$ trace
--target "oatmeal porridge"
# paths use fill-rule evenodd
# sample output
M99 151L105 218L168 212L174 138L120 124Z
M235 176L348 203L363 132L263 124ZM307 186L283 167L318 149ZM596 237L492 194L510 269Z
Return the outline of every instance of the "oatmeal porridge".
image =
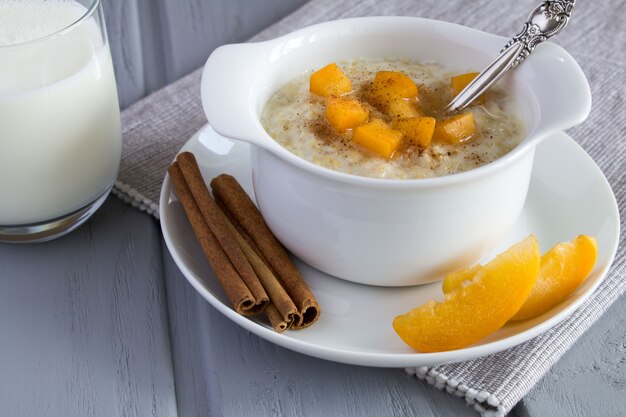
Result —
M380 61L358 60L322 68L330 77L326 73L320 88L315 74L308 73L290 81L279 89L270 99L264 108L261 120L266 131L279 143L297 156L324 167L353 175L392 179L410 179L443 176L470 170L489 163L503 156L519 144L524 135L523 126L518 116L513 98L501 88L494 87L460 115L452 117L444 114L442 110L456 92L472 79L471 73L463 75L437 64L426 64L396 59ZM392 95L386 88L390 85L395 88ZM384 88L377 90L377 83Z

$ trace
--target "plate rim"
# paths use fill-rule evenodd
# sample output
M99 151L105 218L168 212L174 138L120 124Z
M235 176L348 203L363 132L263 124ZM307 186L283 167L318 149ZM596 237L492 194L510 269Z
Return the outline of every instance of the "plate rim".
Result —
M186 279L200 295L222 314L245 329L264 339L277 345L307 355L336 362L356 365L391 368L431 365L464 361L474 359L496 353L518 345L545 332L567 318L587 300L605 279L616 255L619 244L620 222L619 210L614 192L604 174L595 162L580 145L564 132L558 132L545 140L559 136L584 155L589 161L597 177L602 179L604 187L609 191L611 197L610 216L617 226L607 264L598 272L599 277L577 300L557 314L521 332L493 342L451 351L428 353L377 353L349 350L327 346L322 346L306 341L292 338L285 334L278 333L273 330L239 314L216 297L189 271L175 247L176 243L169 232L163 211L171 193L171 182L167 171L162 183L159 199L159 219L162 233L167 247L177 267ZM195 140L207 128L212 129L209 124L205 124L182 145L177 154Z

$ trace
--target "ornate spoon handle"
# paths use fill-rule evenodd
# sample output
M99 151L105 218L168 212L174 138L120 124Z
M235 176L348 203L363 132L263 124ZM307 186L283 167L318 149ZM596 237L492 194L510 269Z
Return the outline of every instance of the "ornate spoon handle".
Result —
M497 58L458 94L446 107L446 111L451 113L462 110L494 84L510 69L516 66L526 58L538 44L554 36L566 26L570 17L576 0L553 0L543 2L531 12L521 32L511 39L504 47Z

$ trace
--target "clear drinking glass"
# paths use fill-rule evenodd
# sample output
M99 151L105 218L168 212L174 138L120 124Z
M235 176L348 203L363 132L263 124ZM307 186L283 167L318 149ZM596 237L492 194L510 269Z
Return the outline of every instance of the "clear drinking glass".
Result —
M120 115L116 86L100 0L0 0L0 241L21 242L49 240L69 232L87 220L105 200L116 179L121 157L121 138Z

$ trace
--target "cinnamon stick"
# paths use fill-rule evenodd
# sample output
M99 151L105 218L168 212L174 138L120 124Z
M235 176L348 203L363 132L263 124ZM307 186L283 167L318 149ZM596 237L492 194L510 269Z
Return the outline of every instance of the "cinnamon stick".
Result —
M225 223L225 218L218 206L211 196L205 183L194 155L189 152L183 152L177 156L177 163L206 223L235 269L252 294L256 302L257 310L261 311L265 308L269 301L267 293L245 254Z
M294 302L299 314L292 327L296 329L307 327L318 319L320 311L318 303L300 274L291 261L286 251L270 230L259 211L247 194L233 176L222 174L212 180L211 185L214 197L227 214L254 244L257 249L273 271L283 287Z
M282 333L290 327L292 323L289 323L283 319L282 315L274 305L270 303L266 309L265 312L269 319L270 323L276 332Z
M274 328L280 323L279 327L284 327L283 331L292 326L299 314L297 308L272 271L255 251L223 212L221 212L225 223L246 256L263 285L269 296L271 304L268 308L272 308L276 311L266 312Z
M212 268L231 302L238 313L244 315L251 315L259 312L260 306L235 269L206 222L187 184L178 164L175 162L169 167L168 172L174 184L178 197L191 224L195 235Z

